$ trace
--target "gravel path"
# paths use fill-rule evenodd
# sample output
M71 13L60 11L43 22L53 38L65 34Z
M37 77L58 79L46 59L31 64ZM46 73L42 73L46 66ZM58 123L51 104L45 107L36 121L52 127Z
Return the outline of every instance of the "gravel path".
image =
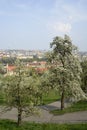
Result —
M60 102L58 102L60 101L56 102L46 105L40 107L41 111L41 112L40 116L30 116L26 118L22 119L25 121L34 122L45 123L49 122L48 123L52 122L50 123L76 123L87 122L87 111L77 112L64 114L64 115L55 116L49 113L50 110L52 110L60 108ZM0 116L1 119L8 119L17 120L17 111L14 107L11 111L8 111ZM64 105L67 106L67 104Z

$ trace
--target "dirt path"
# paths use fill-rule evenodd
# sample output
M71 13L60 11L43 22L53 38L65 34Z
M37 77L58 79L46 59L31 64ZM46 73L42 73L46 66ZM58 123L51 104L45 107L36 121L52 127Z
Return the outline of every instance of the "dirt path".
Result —
M44 123L48 122L55 123L74 123L79 122L77 123L83 122L87 122L87 111L79 112L70 113L58 116L55 116L49 113L50 110L52 110L60 108L60 102L58 102L60 101L56 102L46 105L40 107L41 112L40 116L30 116L26 118L22 119L25 121L34 122ZM14 107L12 110L5 113L0 116L1 119L8 119L17 120L17 111ZM66 104L65 104L66 106L68 105Z

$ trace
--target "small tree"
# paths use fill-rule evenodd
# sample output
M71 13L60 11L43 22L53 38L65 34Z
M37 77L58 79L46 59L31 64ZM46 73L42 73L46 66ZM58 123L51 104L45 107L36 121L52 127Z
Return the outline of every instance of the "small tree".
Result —
M60 37L56 37L54 38L52 44L51 42L51 47L53 50L49 53L48 58L49 63L50 61L50 71L51 75L50 82L54 83L53 84L53 88L54 87L60 92L61 98L61 110L64 109L64 101L67 96L71 96L73 95L76 99L79 98L80 100L81 96L84 97L85 97L85 96L80 86L81 82L80 73L81 75L81 68L78 58L75 57L76 48L73 45L70 38L68 37L70 36L65 35L64 38Z
M11 76L6 76L5 78L5 82L6 86L5 87L6 99L8 107L12 108L13 107L17 108L18 114L18 125L22 124L21 123L22 117L25 115L33 114L37 112L37 110L38 110L36 106L38 105L38 97L36 96L39 91L39 87L38 87L40 82L38 76L35 71L31 69L32 70L28 70L19 63L17 63L16 66L17 66L15 71L13 75Z

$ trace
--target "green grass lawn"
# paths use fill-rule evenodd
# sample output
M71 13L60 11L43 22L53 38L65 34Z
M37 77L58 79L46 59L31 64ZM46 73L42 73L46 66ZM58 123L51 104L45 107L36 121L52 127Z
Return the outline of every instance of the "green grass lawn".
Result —
M60 98L59 94L57 94L59 93L54 90L51 90L48 94L44 94L43 97L43 105L51 103L59 100ZM5 104L5 100L3 94L0 94L0 105L4 105Z
M59 94L57 94L59 93L54 90L51 90L48 94L44 94L43 99L43 104L48 104L59 100L60 98Z
M0 105L6 104L5 103L4 95L0 93Z
M75 112L79 111L83 111L87 110L87 101L80 101L78 102L73 104L69 107L64 109L65 110L60 111L62 110L54 110L50 112L53 113L55 115L61 115L67 113Z
M15 122L8 120L0 120L0 130L87 130L87 124L86 123L84 124L42 124L30 123L24 122L19 128Z

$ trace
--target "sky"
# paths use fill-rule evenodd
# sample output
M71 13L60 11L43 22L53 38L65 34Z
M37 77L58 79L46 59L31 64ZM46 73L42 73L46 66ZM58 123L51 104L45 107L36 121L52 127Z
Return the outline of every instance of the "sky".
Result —
M0 0L0 49L18 49L37 50L47 50L50 48L50 44L55 36L62 36L62 37L66 34L70 36L72 40L72 43L76 45L79 49L81 51L87 51L87 0Z

